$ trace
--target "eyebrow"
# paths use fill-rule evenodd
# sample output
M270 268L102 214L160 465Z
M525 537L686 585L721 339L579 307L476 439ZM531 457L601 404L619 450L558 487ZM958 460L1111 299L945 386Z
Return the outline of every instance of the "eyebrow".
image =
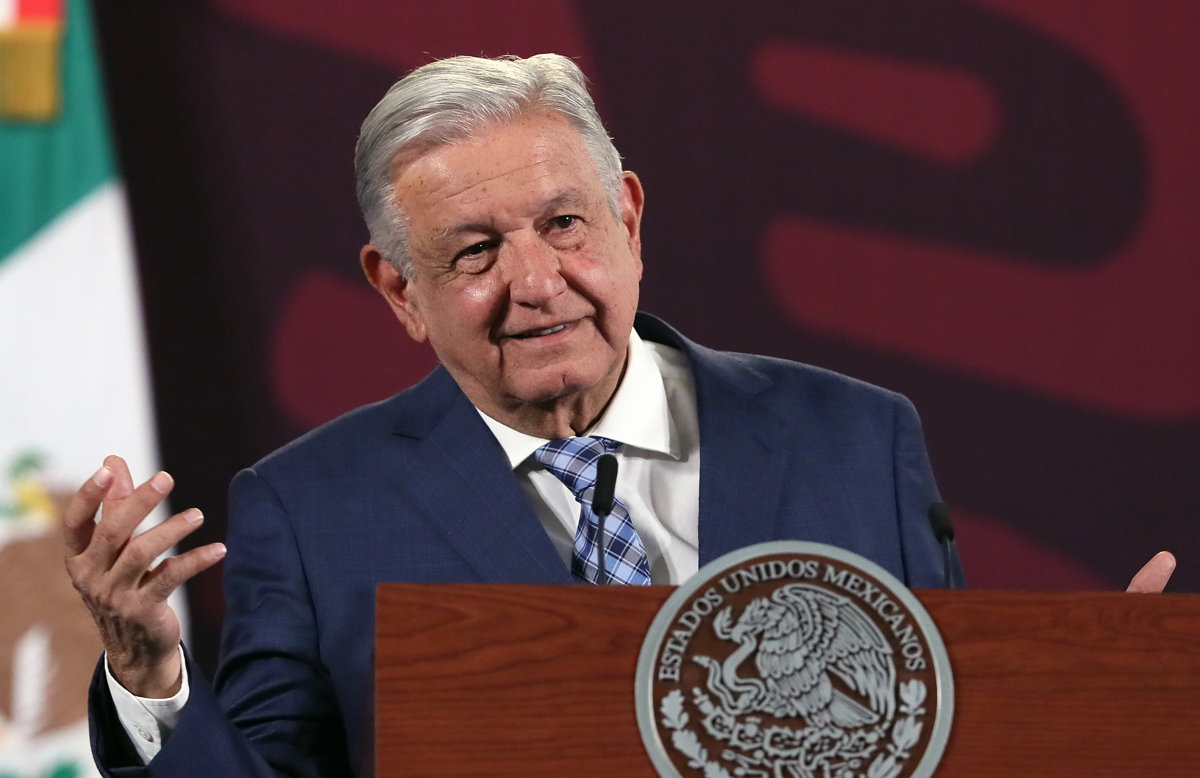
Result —
M478 233L486 233L494 230L494 225L490 222L473 222L471 223L466 223L447 228L435 234L431 241L435 243L442 243L465 234Z
M586 199L576 190L568 190L556 196L547 202L543 207L543 212L553 211L561 208L579 206L585 203Z
M494 223L490 221L457 224L440 231L433 236L433 241L439 243L468 234L488 233L495 229ZM566 208L578 207L586 202L586 198L576 190L567 190L546 201L540 208L542 213L551 212Z

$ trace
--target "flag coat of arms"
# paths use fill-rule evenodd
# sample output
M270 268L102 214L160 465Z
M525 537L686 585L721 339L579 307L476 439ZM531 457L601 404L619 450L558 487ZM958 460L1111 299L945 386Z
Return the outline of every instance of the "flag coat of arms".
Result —
M158 467L149 376L128 213L114 155L90 7L86 0L0 0L0 778L72 778L96 775L89 749L86 717L86 687L101 649L91 620L65 574L57 521L64 500L114 452L125 456L137 481L149 477Z

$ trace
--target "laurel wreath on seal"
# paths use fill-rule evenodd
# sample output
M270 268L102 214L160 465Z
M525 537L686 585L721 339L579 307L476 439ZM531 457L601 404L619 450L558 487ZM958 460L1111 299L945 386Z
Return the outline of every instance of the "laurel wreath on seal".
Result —
M927 696L927 690L924 683L915 679L899 684L899 695L901 702L899 710L904 716L897 719L892 731L892 742L887 744L885 753L879 755L867 770L866 778L895 778L903 768L903 762L910 757L909 750L918 742L923 725L918 718L926 713L922 706Z
M680 690L673 690L661 701L660 710L663 716L663 726L672 731L672 745L689 759L689 767L703 770L705 778L733 778L724 767L717 762L708 760L707 750L700 743L695 733L686 728L689 718L688 714L684 711L684 698Z
M830 778L897 778L910 756L910 749L918 743L924 725L920 719L927 713L923 705L927 695L926 685L919 680L913 679L899 684L899 714L892 727L890 740L863 773L856 773L853 768L862 762L845 765ZM672 732L671 740L675 749L688 758L688 767L703 771L704 778L735 778L720 762L709 759L708 752L694 732L687 728L689 716L684 708L685 696L676 688L662 699L660 705L663 726ZM699 689L694 689L697 705L706 708L714 707L705 694ZM790 739L800 739L803 733L776 727L781 734L791 735ZM744 764L734 772L739 776L752 774ZM722 756L727 759L736 759L736 753L727 750ZM713 711L706 711L711 719Z

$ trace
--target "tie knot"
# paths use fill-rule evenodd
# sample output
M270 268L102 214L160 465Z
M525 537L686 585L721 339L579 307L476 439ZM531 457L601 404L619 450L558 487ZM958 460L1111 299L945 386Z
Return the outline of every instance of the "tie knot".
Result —
M597 473L597 463L601 455L614 451L621 444L611 439L596 437L576 437L549 441L534 452L534 458L551 472L570 489L577 499L581 499L584 492L595 484Z

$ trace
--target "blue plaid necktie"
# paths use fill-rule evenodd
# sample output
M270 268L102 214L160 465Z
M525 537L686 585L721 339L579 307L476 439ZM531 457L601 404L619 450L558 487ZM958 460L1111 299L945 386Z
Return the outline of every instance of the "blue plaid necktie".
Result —
M597 462L602 455L616 449L621 444L606 438L579 437L551 441L534 451L534 457L570 489L582 508L574 542L572 573L582 582L596 583L598 570L596 537L599 526L598 519L591 507L597 474ZM604 540L606 577L621 584L650 585L651 579L646 554L641 540L630 519L627 508L615 498L612 510L605 521Z

